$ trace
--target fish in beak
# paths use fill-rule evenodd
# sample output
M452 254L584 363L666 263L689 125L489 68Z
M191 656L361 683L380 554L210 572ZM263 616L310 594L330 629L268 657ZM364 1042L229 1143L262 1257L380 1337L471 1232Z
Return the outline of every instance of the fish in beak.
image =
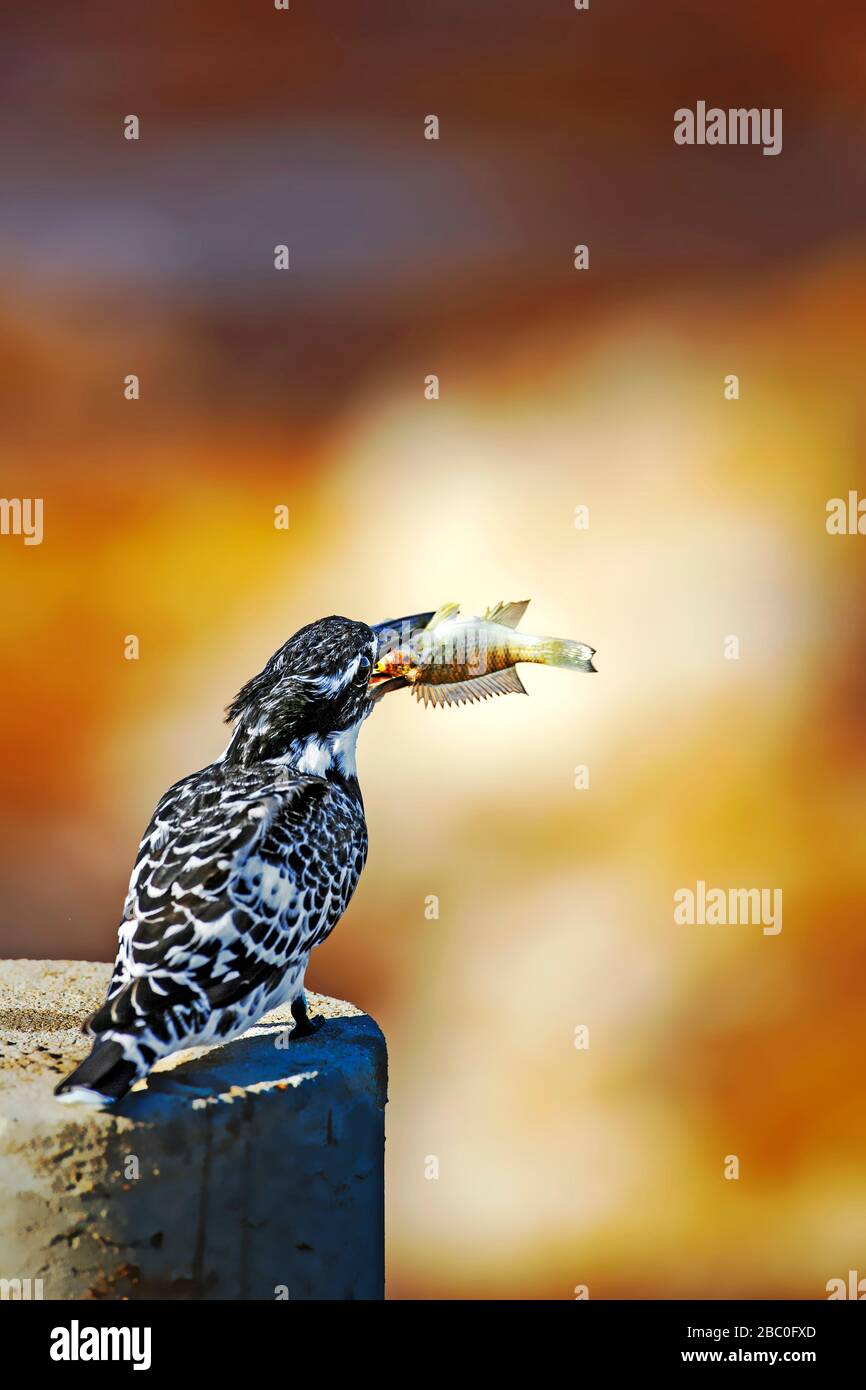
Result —
M529 601L495 603L482 617L461 617L457 603L444 604L422 628L423 614L404 621L409 625L409 640L395 643L391 632L384 637L370 676L380 690L395 689L408 684L417 698L437 706L461 704L505 693L526 693L515 667L520 663L541 664L579 672L597 672L592 659L596 650L587 644L567 639L529 635L516 630Z
M385 693L405 687L407 683L406 679L381 669L379 664L391 653L409 648L418 635L426 629L435 615L435 609L423 613L419 613L370 625L377 639L376 662L373 667L367 689L371 699L378 702Z

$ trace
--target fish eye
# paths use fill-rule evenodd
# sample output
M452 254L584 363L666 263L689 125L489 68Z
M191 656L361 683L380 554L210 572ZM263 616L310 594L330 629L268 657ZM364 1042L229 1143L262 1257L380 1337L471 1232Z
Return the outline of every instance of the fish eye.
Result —
M357 670L352 683L357 686L365 686L369 679L372 669L372 662L368 656L364 655L360 659Z

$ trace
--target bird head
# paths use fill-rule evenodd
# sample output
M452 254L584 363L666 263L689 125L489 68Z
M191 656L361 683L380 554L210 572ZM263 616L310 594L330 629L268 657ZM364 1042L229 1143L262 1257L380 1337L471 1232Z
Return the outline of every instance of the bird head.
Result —
M293 748L306 747L309 771L327 762L328 749L345 747L348 739L353 746L358 727L384 693L406 683L373 675L373 665L390 643L398 640L430 616L425 614L372 626L339 616L327 617L301 628L268 660L261 672L244 685L227 710L226 720L235 724L235 732L226 756L247 763L283 756Z

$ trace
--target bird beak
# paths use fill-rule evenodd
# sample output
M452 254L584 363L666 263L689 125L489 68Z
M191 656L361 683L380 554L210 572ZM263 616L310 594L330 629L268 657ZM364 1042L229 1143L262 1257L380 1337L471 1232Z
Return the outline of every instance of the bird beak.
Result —
M393 677L380 673L374 672L367 684L367 695L373 703L377 702L388 692L405 687L408 681L401 677Z
M371 625L377 639L377 660L381 660L383 656L401 646L408 646L414 635L426 627L434 615L434 611L410 615L402 618Z
M409 645L416 633L426 628L434 614L435 610L370 625L377 638L377 663L390 652ZM377 671L375 665L366 689L371 699L375 702L381 699L383 695L393 690L403 688L407 683L405 679Z

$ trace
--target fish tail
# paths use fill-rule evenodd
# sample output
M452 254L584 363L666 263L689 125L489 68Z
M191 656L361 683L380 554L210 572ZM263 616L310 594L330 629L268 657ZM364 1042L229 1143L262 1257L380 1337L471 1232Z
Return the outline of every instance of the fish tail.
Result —
M555 667L586 672L596 672L597 668L593 664L594 649L585 644L566 639L544 638L541 642L534 660L540 663Z

